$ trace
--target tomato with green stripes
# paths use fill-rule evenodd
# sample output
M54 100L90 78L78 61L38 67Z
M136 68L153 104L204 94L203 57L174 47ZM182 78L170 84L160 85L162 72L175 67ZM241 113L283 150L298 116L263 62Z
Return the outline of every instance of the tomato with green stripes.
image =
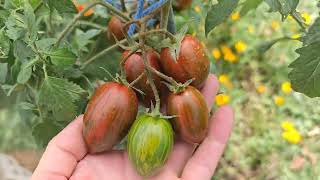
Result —
M165 119L144 114L138 117L132 126L129 132L128 137L128 145L127 149L129 158L133 165L137 171L141 176L148 177L157 173L165 163L172 149L174 141L174 135L172 127L170 123Z

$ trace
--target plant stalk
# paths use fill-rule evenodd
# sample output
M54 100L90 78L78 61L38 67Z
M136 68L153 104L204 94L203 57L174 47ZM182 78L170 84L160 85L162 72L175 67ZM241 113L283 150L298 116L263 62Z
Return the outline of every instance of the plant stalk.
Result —
M144 32L146 28L146 23L143 23L141 26L140 36L139 38L139 42L142 53L143 61L146 73L147 78L150 85L154 94L156 103L155 108L153 112L157 115L161 114L160 113L160 99L159 94L156 88L154 81L152 77L152 74L149 68L148 68L150 65L147 59L145 45L145 39Z

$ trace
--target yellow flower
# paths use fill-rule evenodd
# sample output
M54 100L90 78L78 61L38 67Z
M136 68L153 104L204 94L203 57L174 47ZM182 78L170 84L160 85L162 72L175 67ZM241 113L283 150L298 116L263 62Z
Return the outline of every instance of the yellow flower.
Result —
M228 95L222 94L218 94L215 98L216 103L218 106L222 106L228 104L230 100L230 97Z
M247 29L249 33L253 34L255 31L254 26L253 25L249 25Z
M229 89L232 89L233 87L233 85L228 76L229 75L224 74L221 74L218 78L219 82Z
M281 106L285 103L285 99L281 96L276 96L274 99L274 103L279 106Z
M228 75L224 74L221 74L218 79L219 79L219 82L221 83L225 83L230 80L229 79Z
M235 12L231 14L230 19L234 21L238 20L240 17L240 13L239 12Z
M247 49L247 45L242 41L241 40L237 42L236 41L235 48L238 53L242 53L243 52Z
M212 51L212 56L217 60L221 58L221 53L219 49L218 48L214 48Z
M227 62L232 62L232 63L236 62L238 58L237 57L229 47L225 45L224 44L221 48L223 55L224 60L229 61Z
M301 38L301 34L295 34L290 37L293 39L300 39Z
M195 12L200 13L201 11L201 9L199 5L196 5L194 8Z
M273 30L277 30L278 29L280 25L278 21L273 20L271 23L271 26Z
M281 124L282 129L285 131L289 131L296 130L293 123L289 121L283 121Z
M285 131L282 133L282 137L290 143L295 144L299 144L297 143L301 142L302 138L300 134L297 130L288 130L290 131Z
M293 18L290 14L287 18L289 20L293 20Z
M282 91L286 94L290 94L292 92L291 83L286 81L287 82L283 82L281 86Z
M310 25L311 21L311 18L309 13L302 13L301 15L304 19L306 24L309 25Z
M262 85L259 85L257 88L257 92L261 94L265 93L266 91L266 86Z

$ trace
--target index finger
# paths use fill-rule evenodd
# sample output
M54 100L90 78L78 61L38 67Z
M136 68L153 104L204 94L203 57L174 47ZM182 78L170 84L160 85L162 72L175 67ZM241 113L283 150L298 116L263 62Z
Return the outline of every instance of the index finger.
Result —
M50 141L31 179L33 180L54 179L69 179L77 164L87 153L87 149L84 141L82 135L83 116L82 115L78 117Z

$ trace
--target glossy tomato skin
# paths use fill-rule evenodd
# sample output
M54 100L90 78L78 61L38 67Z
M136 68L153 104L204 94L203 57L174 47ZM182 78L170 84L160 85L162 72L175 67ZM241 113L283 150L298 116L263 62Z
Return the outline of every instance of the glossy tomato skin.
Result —
M195 88L189 85L184 91L176 94L174 93L170 93L167 100L167 111L168 115L175 116L172 120L173 125L176 132L178 132L183 140L190 143L197 143L197 144L201 143L207 134L208 128L208 122L209 114L207 106L204 98L200 92Z
M171 56L169 48L165 48L161 50L160 58L161 60L161 67L165 74L172 77L176 80L183 83L190 79L194 79L191 85L201 88L209 75L210 65L209 59L205 52L204 48L200 42L194 37L190 35L186 35L181 43L180 52L175 62L172 56Z
M138 117L130 129L128 136L127 150L129 159L136 170L141 176L145 177L149 177L156 174L164 165L168 158L173 146L174 140L174 133L171 125L168 120L165 119L144 114Z
M86 111L84 115L83 136L88 148L90 153L96 153L111 150L113 146L117 143L126 135L128 131L135 119L137 115L138 109L138 100L134 91L130 88L124 85L117 83L113 82L109 82L104 84L97 89L88 103Z
M191 6L192 2L192 0L174 0L173 2L173 6L175 10L184 10Z
M114 40L113 34L117 39L117 40L121 40L125 38L123 31L126 31L123 29L125 25L125 23L121 21L118 17L114 16L112 16L108 24L108 28L109 32L108 33L108 38Z
M126 60L125 65L126 78L129 83L133 81L139 77L144 71L144 67L143 60L141 53L138 52L132 55ZM155 103L155 99L151 86L150 86L146 75L143 75L142 79L135 83L134 87L144 92L146 94L144 95L139 95L139 97L142 101L145 106L150 107L150 103L152 100L154 105ZM150 66L159 71L160 71L159 56L154 50L150 49L149 49L146 54L147 55L147 59L150 65ZM160 89L161 81L161 79L157 76L153 75L154 82L158 90ZM129 53L129 51L125 51L123 54L123 58L125 58Z

